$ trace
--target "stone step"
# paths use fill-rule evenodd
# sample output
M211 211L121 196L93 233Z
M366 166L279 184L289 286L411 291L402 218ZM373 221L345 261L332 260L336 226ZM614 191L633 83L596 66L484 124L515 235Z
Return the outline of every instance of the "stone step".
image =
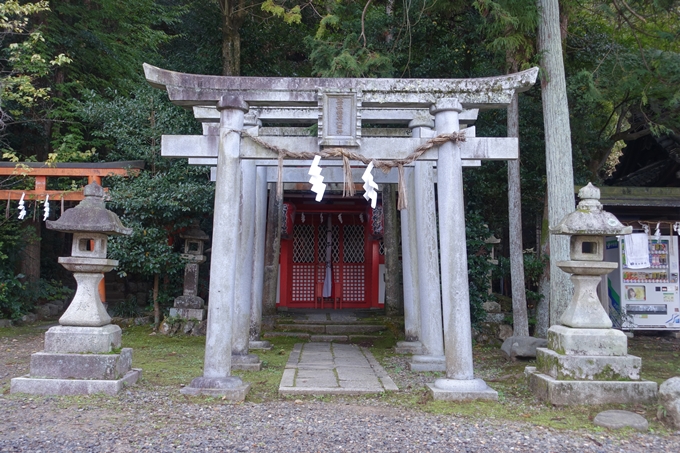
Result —
M303 339L310 339L310 333L288 332L284 332L270 331L264 333L263 336L264 338L287 337L291 337Z
M351 334L363 334L374 333L386 330L385 325L353 324L306 324L302 323L282 324L276 323L276 330L287 332L307 332L317 334L344 335Z

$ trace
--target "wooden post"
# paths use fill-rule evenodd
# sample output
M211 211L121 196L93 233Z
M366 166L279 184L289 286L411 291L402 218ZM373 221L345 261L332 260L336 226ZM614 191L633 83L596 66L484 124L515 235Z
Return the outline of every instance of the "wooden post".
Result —
M277 200L276 193L276 183L269 183L269 193L265 247L264 279L263 298L263 328L271 328L272 318L276 313L277 288L280 251L280 238L282 207L282 200Z
M385 268L385 308L387 316L395 316L403 313L402 272L399 260L399 240L400 234L398 222L396 187L392 184L384 184L382 190L383 194L384 232Z

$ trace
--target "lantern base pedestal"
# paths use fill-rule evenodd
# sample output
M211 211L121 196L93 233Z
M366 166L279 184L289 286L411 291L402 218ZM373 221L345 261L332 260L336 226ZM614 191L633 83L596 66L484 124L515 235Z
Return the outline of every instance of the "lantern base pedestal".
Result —
M23 393L41 395L88 395L101 393L112 396L117 394L126 387L135 384L141 376L142 369L131 369L123 378L116 380L97 380L87 379L83 380L75 379L46 379L32 378L28 376L11 379L10 393Z
M555 405L649 403L657 397L657 383L640 380L641 359L627 354L627 337L622 332L612 329L576 329L564 326L552 326L548 332L548 348L537 348L537 367L526 367L525 371L531 391L540 399L548 401Z
M530 390L540 399L559 406L575 405L626 404L635 403L648 404L657 402L657 383L650 381L609 381L559 380L540 372L534 367L526 367L525 372Z
M117 354L82 354L43 352L36 353L31 356L30 375L11 379L10 393L23 393L43 395L88 395L98 393L114 395L127 386L135 383L141 375L141 370L131 368L132 360L132 348L124 348Z
M106 354L121 347L121 342L122 332L120 327L116 325L110 324L105 326L98 327L59 326L51 327L45 334L44 348L45 352L56 353L102 353Z

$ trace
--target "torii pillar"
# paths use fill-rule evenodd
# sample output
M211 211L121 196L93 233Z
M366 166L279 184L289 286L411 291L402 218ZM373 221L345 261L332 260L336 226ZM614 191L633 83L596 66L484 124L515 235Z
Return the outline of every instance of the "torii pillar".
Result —
M483 380L474 378L473 367L467 260L459 257L467 257L463 189L462 164L460 153L460 145L448 142L439 147L438 170L439 227L440 233L442 301L446 367L446 378L437 379L434 384L429 384L434 399L449 400L498 399L497 392L488 387ZM435 127L437 134L457 132L459 128L458 115L463 109L458 99L440 99L430 108L435 117Z
M181 394L198 395L224 396L231 400L243 401L250 387L238 377L231 375L232 320L236 285L236 266L234 260L226 266L223 262L224 257L235 257L239 246L239 221L234 221L234 215L238 218L240 210L241 189L240 185L241 171L239 154L240 142L239 132L243 127L244 115L248 110L248 105L239 97L232 95L223 95L216 106L220 112L220 135L217 168L213 230L220 233L213 235L211 262L211 275L209 287L208 324L206 339L203 376L193 379L189 385L181 389Z

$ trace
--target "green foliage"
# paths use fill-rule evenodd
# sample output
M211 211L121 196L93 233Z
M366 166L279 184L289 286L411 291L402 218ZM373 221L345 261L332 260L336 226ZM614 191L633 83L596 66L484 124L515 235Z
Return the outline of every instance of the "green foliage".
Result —
M45 279L41 278L34 284L26 284L25 286L26 294L23 296L35 302L40 301L46 302L53 301L64 300L70 297L74 294L74 290L64 285L59 281L55 279Z
M4 318L17 319L30 310L33 305L31 300L23 297L26 288L25 284L21 282L21 274L16 275L0 267L0 315Z
M8 0L0 4L0 130L4 129L10 118L5 109L9 108L9 114L16 118L33 108L40 102L48 100L50 96L50 88L45 85L45 79L54 68L70 63L71 59L62 53L54 57L49 57L50 53L46 48L43 34L28 18L49 11L48 2L44 1L23 4L16 0Z
M88 92L82 100L73 105L73 114L88 126L84 131L90 143L94 144L99 157L111 161L143 160L150 166L152 171L164 171L173 165L174 161L160 157L160 138L162 134L191 134L200 133L200 128L191 113L171 104L163 91L151 88L148 84L142 84L127 96L121 96L114 92L107 92L105 97L93 91Z
M109 309L113 316L117 317L126 318L133 318L139 316L140 312L137 301L137 298L133 295L128 295L125 300L119 302L113 305L111 305Z
M477 213L472 211L466 213L466 232L468 263L468 274L470 297L470 307L472 324L476 324L485 320L486 312L481 305L489 299L488 293L489 285L489 272L496 266L489 262L489 258L488 245L485 241L492 235L482 217Z
M535 2L528 3L524 0L477 0L472 3L485 20L479 25L486 35L486 44L489 49L504 55L508 63L521 67L535 58L535 40L538 23L538 13Z
M33 300L27 297L25 293L26 287L22 281L23 275L15 273L14 269L19 252L22 247L22 239L21 222L13 218L0 221L0 317L16 319L29 311L33 304Z
M341 42L331 42L308 38L306 42L312 50L310 58L313 63L313 69L320 77L387 77L393 74L393 69L390 58L368 48L361 46L356 34L350 34Z
M301 9L299 5L295 5L293 8L287 9L271 0L266 0L262 3L261 8L262 10L282 19L285 23L289 24L297 24L301 23L302 16L301 15Z
M154 0L137 0L133 2L122 0L89 0L85 1L53 2L51 12L45 16L44 24L46 45L57 53L64 53L74 60L57 87L65 94L78 95L81 89L96 90L101 93L106 89L115 89L126 94L142 81L139 76L142 63L154 58L160 45L167 42L170 38L164 29L178 21L185 12L185 8Z

